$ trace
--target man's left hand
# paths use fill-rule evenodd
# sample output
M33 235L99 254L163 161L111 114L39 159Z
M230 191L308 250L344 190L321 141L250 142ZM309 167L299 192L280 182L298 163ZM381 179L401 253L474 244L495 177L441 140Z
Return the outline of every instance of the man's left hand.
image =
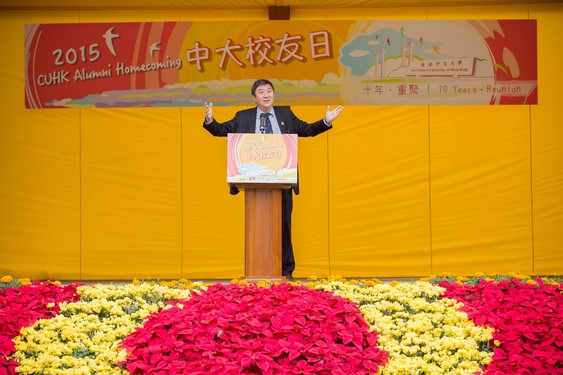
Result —
M338 106L332 110L330 110L330 106L327 106L325 117L325 122L329 124L331 124L333 120L335 120L342 112L344 108L342 107L344 106Z

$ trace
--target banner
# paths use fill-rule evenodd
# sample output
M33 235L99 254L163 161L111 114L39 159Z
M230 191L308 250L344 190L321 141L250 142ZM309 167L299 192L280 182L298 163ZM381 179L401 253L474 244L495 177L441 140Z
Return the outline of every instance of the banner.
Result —
M350 20L346 21L285 21L109 23L75 24L33 24L25 26L25 102L27 108L134 107L202 106L205 101L218 105L254 105L250 90L253 81L262 78L271 80L275 84L277 105L338 105L519 104L537 104L537 26L535 20Z
M297 134L277 134L229 133L227 147L227 183L292 184L297 185Z

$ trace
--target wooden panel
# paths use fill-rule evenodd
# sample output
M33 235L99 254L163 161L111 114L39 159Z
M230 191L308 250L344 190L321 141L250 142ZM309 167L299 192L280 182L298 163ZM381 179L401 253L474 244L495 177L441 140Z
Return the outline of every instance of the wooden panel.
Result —
M281 189L273 189L264 188L260 189L245 189L246 234L245 277L248 281L266 280L281 281L281 195Z

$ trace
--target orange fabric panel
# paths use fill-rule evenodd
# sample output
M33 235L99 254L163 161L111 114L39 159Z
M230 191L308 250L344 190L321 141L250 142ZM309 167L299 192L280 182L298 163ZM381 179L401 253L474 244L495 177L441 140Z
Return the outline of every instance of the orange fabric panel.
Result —
M349 277L370 276L386 277L395 276L427 275L431 269L430 244L428 135L427 106L396 107L360 107L346 108L338 128L329 135L330 217L330 251L331 273Z
M479 107L467 106L443 107L435 106L430 109L430 140L432 239L432 251L433 273L472 274L476 272L499 273L516 272L531 273L533 269L531 192L530 187L530 144L529 109L525 106Z
M79 114L77 110L43 112L24 110L23 57L24 36L23 31L24 23L44 20L76 22L78 18L66 17L66 13L40 17L35 13L21 12L0 12L0 34L4 36L0 63L0 102L2 117L0 124L0 275L9 274L15 277L28 277L38 279L76 279L80 278L79 227L80 211L79 180Z
M14 103L11 109L3 110L3 123L10 126L0 126L0 232L0 274L10 274L15 277L27 277L39 279L80 279L79 231L80 227L80 183L78 115L77 111L56 111L52 113L25 111ZM15 100L5 98L4 105ZM2 87L7 88L11 87L2 83Z
M553 38L563 33L563 25L561 16L563 12L563 4L550 6L538 5L531 8L530 17L539 19L538 24L538 57L541 62L538 73L540 92L540 104L531 108L532 172L534 249L534 274L563 274L563 172L563 129L561 117L561 107L563 102L561 98L561 66L563 66L563 54L558 50L554 51L553 46L555 42Z
M82 224L82 279L181 278L181 166L180 109L133 108L116 110L102 109L82 110L81 208Z
M183 157L182 161L183 179L183 233L184 237L182 262L185 277L192 279L226 279L244 276L244 191L234 196L229 194L229 188L226 181L227 137L214 137L203 128L204 109L200 108L182 108L183 138ZM217 121L226 121L232 118L237 108L215 107L213 113Z

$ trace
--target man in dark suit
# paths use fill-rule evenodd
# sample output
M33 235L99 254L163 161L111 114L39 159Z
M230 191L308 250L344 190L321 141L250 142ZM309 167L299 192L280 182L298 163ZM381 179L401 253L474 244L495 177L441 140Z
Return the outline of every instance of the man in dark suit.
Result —
M213 118L212 109L212 103L205 103L205 117L203 127L215 136L225 136L229 133L289 133L304 137L316 136L332 128L332 122L342 113L343 107L339 105L331 111L328 105L324 118L313 123L307 123L297 118L290 109L282 107L274 107L275 93L273 84L269 80L261 79L254 82L251 89L251 93L257 106L253 108L238 111L233 119L223 123L219 123ZM299 194L298 185L292 189L282 190L282 275L290 279L295 268L295 262L291 238L291 216L293 205L292 190ZM231 194L237 194L239 190L235 187L231 187Z

